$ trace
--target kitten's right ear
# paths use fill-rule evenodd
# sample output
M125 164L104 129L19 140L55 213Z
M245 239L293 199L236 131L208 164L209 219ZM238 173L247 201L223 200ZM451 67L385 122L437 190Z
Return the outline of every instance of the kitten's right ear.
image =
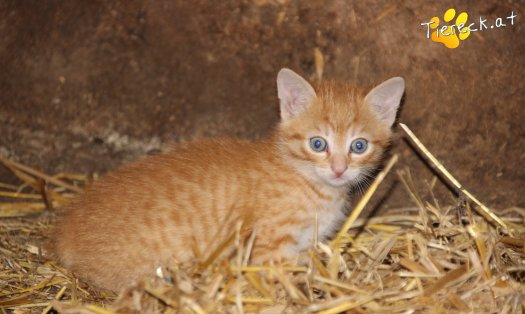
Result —
M365 103L369 104L374 112L380 120L390 127L392 126L395 120L398 107L399 107L401 99L404 93L405 85L404 79L400 77L394 77L382 83L371 90L365 97Z
M291 70L286 68L284 68L279 71L277 78L278 97L280 101L281 120L285 121L296 116L307 108L310 103L316 96L316 94L312 86L303 78Z

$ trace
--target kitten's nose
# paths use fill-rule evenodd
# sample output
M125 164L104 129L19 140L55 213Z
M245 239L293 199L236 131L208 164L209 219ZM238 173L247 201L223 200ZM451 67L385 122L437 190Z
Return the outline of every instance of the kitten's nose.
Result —
M340 154L334 154L332 157L331 164L331 168L337 178L341 177L346 170L347 168L347 160L345 156Z
M337 178L341 177L343 174L347 169L348 168L346 164L342 164L336 165L338 164L332 164L331 167L332 171L333 171Z

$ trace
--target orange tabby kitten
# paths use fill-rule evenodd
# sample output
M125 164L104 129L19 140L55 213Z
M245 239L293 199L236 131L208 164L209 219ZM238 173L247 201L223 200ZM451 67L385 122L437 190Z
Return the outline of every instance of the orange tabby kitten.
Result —
M148 158L126 166L97 181L72 203L60 218L55 231L55 251L62 264L82 278L99 286L116 290L131 284L143 276L153 274L157 266L174 261L184 262L195 258L195 251L208 252L227 238L240 220L251 221L250 230L255 230L256 236L251 258L251 263L261 263L271 259L292 258L313 243L316 218L318 214L318 236L321 241L332 235L345 217L349 189L366 179L377 165L391 137L391 129L404 89L404 80L398 77L387 80L366 94L346 83L328 81L320 83L316 90L305 80L289 69L282 69L277 76L278 96L280 100L281 122L268 139L256 142L235 139L203 140L182 144L173 151ZM192 243L196 244L197 250L192 249Z

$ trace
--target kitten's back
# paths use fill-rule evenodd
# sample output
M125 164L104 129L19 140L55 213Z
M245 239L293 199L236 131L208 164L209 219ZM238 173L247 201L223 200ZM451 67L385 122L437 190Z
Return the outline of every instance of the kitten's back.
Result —
M65 266L95 284L112 289L117 289L138 279L169 259L183 262L195 257L195 253L190 249L190 243L195 242L202 255L215 248L234 230L236 221L256 218L262 206L268 206L268 200L274 199L293 183L293 171L284 165L276 155L277 150L273 144L268 142L257 143L228 139L199 141L183 145L173 152L162 154L125 166L96 182L68 206L57 225L55 250Z

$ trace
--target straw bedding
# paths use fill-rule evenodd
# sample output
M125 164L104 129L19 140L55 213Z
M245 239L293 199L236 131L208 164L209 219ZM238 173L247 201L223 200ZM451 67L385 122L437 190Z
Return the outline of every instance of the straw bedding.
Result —
M396 171L413 201L404 208L390 209L377 216L358 218L374 191L386 175L396 175L392 169L397 157L393 157L356 206L340 232L329 243L318 243L300 258L307 262L253 266L248 263L251 245L255 237L240 238L242 221L228 240L212 252L203 252L201 257L188 264L165 265L156 269L157 277L148 278L118 295L92 287L80 281L47 257L42 245L52 224L54 210L76 194L89 182L85 176L66 174L50 176L23 165L1 158L1 162L21 179L21 186L0 183L0 313L48 313L54 311L62 313L417 313L525 313L525 209L515 207L495 212L486 207L463 188L431 155L409 130L405 129L422 153L457 190L459 196L456 203L443 206L431 199L426 200L416 193L408 170ZM220 251L232 246L236 249L232 257L219 259Z

